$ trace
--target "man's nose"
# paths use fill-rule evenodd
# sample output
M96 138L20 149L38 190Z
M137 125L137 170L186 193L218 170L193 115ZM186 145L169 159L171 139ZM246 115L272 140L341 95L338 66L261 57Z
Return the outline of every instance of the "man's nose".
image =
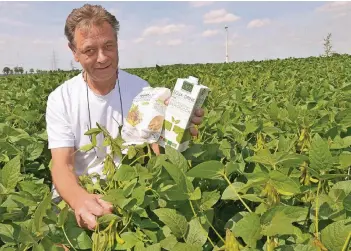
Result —
M103 63L107 60L107 56L105 55L105 51L103 49L99 49L98 52L98 56L97 60L99 63Z

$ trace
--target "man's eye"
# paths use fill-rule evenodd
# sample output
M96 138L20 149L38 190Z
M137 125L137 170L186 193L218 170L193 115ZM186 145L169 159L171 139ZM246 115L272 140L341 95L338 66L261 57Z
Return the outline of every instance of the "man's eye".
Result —
M93 49L89 49L84 52L86 54L93 54L94 52L94 50Z

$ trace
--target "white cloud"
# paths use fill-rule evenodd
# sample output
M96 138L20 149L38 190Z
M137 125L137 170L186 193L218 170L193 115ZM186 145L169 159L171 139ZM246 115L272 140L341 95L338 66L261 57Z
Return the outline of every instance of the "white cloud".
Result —
M161 46L163 44L162 41L158 40L156 43L156 45Z
M191 1L190 4L191 6L196 8L206 6L212 5L214 2L212 1Z
M9 18L3 17L1 18L0 19L0 24L8 25L11 26L24 27L29 26L29 24L19 21L14 20Z
M182 44L184 42L180 39L175 39L173 40L169 40L167 43L167 45L172 46L174 46Z
M271 20L267 18L265 19L255 19L249 22L247 26L249 28L260 28L267 25L271 23Z
M202 35L204 37L209 37L214 36L219 33L219 30L207 30L203 32Z
M232 22L236 21L240 19L240 17L228 12L224 9L221 9L217 10L213 10L209 12L204 15L204 23L211 24L217 24L227 22Z
M334 2L329 2L317 8L316 9L317 12L340 12L340 11L344 12L346 9L351 10L351 2L343 1L338 1Z
M133 42L137 44L142 43L140 42L144 41L144 38L142 37L138 37L140 38L135 39Z
M143 36L160 35L169 34L179 32L185 29L186 27L186 25L182 24L168 24L170 25L158 26L153 26L146 28L143 32Z
M0 40L0 44L5 44L6 42L4 40Z

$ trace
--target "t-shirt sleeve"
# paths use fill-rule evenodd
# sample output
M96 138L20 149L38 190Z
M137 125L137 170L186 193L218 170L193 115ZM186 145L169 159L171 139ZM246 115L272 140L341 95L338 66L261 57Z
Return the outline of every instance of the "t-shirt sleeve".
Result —
M46 125L48 137L48 147L49 149L65 147L74 147L74 135L66 108L62 97L60 92L57 90L53 92L48 96L46 111Z

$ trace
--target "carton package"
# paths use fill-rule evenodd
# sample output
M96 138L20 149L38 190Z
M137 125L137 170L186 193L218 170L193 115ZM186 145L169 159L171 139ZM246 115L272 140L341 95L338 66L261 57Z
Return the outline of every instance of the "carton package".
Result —
M124 145L137 145L147 143L153 143L157 142L160 136L164 119L166 107L165 102L171 95L170 89L162 87L145 87L133 100L133 102L126 119L126 122L122 129L122 137L125 142Z
M158 143L163 147L168 145L180 152L184 151L188 148L191 137L190 131L191 121L192 118L196 109L202 106L210 90L209 88L198 83L198 79L192 76L185 79L178 78L167 107L162 131Z

